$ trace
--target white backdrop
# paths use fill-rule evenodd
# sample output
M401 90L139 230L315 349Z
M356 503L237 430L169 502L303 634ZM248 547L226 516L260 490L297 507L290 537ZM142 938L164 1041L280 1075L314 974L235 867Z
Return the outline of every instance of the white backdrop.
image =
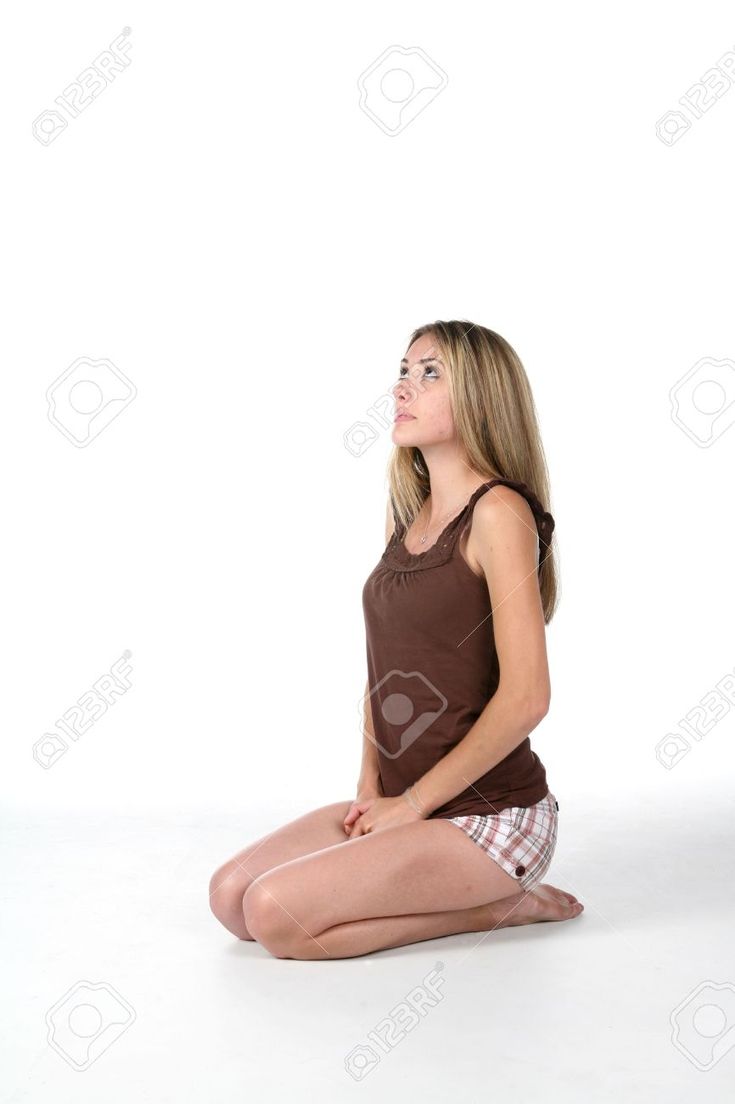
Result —
M732 766L732 688L719 721L669 770L656 759L655 746L732 671L730 501L734 437L722 412L705 448L687 374L694 368L702 407L727 407L735 396L730 144L735 93L718 95L705 113L691 92L690 126L675 141L657 138L656 125L734 45L726 4L709 4L694 23L687 5L619 5L606 20L582 4L505 6L373 5L367 23L339 5L261 7L127 4L32 5L6 17L13 44L3 66L4 101L17 103L6 130L3 437L6 730L2 802L20 808L264 809L278 815L353 796L360 756L359 704L366 676L360 588L382 551L391 410L384 400L413 327L436 318L465 317L500 331L517 348L534 388L551 475L563 600L548 633L553 701L533 740L560 800L609 787L705 791ZM71 383L92 378L105 393L99 418L68 413ZM99 706L85 696L128 651L128 689ZM57 725L82 698L90 703L81 735ZM120 58L117 75L96 81L106 52ZM367 447L354 444L356 421L371 426ZM679 387L683 415L673 418L670 390ZM389 100L409 96L403 116Z
M353 1085L344 1058L435 965L447 965L449 999L371 1076L381 1100L405 1099L406 1083L433 1101L461 1082L466 1100L486 1099L488 1053L496 1089L571 1101L601 1099L600 1069L612 1100L691 1101L716 1040L722 1060L708 1078L708 1100L730 1099L726 997L731 998L733 701L732 498L735 404L732 193L735 43L731 4L477 4L153 4L131 3L27 3L3 13L3 65L2 464L3 839L4 1044L11 1101L53 1100L225 1100L244 1084L260 1099L343 1100ZM355 796L362 742L358 710L366 678L362 586L383 551L391 413L386 397L413 328L436 319L465 318L501 332L519 352L534 390L551 480L562 598L547 632L553 702L532 740L560 806L559 845L550 877L586 905L574 922L431 941L333 963L282 963L226 931L209 913L208 878L236 849L309 809ZM58 1046L48 1017L89 978L113 989L140 1020L79 1084L73 1050L91 1029ZM699 1016L703 985L718 985L721 1018L690 1030L686 1055L673 1020Z

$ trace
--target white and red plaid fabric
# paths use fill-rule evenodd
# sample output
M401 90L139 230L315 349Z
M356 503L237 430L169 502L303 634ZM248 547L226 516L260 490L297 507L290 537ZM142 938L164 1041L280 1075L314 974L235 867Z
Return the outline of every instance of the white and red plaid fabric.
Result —
M529 807L511 807L491 815L470 815L447 818L459 827L516 881L521 889L528 891L541 881L549 869L556 845L559 806L555 796L549 791L544 799Z

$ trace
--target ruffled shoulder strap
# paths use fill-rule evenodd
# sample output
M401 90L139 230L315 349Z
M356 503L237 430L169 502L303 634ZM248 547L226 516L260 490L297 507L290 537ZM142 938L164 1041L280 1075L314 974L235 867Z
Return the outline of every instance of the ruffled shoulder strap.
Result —
M473 494L468 504L467 517L469 522L475 505L481 496L497 484L501 484L509 486L523 495L527 500L536 520L540 544L539 569L547 554L550 547L555 521L551 513L544 509L543 505L533 491L523 482L501 477L492 480L478 488Z
M536 518L540 543L539 569L547 553L555 523L551 514L544 510L539 500L525 483L503 478L495 478L477 488L463 508L449 523L430 548L422 553L410 553L403 544L405 528L396 515L395 506L391 498L395 527L382 558L387 565L394 569L406 572L413 572L443 565L453 557L459 534L471 517L475 505L481 496L498 483L506 484L525 496Z

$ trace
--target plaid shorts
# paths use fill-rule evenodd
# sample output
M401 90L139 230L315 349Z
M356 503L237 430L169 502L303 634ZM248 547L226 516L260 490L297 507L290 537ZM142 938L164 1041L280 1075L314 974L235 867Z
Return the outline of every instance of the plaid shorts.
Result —
M556 845L559 806L555 796L549 791L544 799L529 807L509 807L494 815L470 815L446 818L463 830L504 870L516 880L522 890L528 891L541 881L549 869Z

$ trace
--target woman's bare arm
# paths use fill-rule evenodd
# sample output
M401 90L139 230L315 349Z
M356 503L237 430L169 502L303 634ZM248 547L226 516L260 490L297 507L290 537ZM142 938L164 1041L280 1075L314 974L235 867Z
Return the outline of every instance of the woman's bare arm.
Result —
M532 511L523 497L511 488L501 486L482 496L475 508L472 525L477 558L482 565L493 609L493 629L500 670L499 685L475 723L458 744L414 784L425 817L442 806L503 760L536 726L549 709L550 689L545 636L545 625L537 572L538 533Z
M365 787L379 786L379 772L377 748L375 742L371 708L369 679L365 689L364 718L364 730L361 771L358 786L358 791ZM385 543L387 544L394 529L394 523L389 497L386 510L385 533Z
M386 509L385 543L387 544L393 532L395 527L393 515L391 507L390 496L389 496Z
M379 771L377 747L374 741L374 734L371 711L371 703L369 681L367 681L365 690L364 713L364 726L361 769L357 787L358 793L367 788L379 786Z

